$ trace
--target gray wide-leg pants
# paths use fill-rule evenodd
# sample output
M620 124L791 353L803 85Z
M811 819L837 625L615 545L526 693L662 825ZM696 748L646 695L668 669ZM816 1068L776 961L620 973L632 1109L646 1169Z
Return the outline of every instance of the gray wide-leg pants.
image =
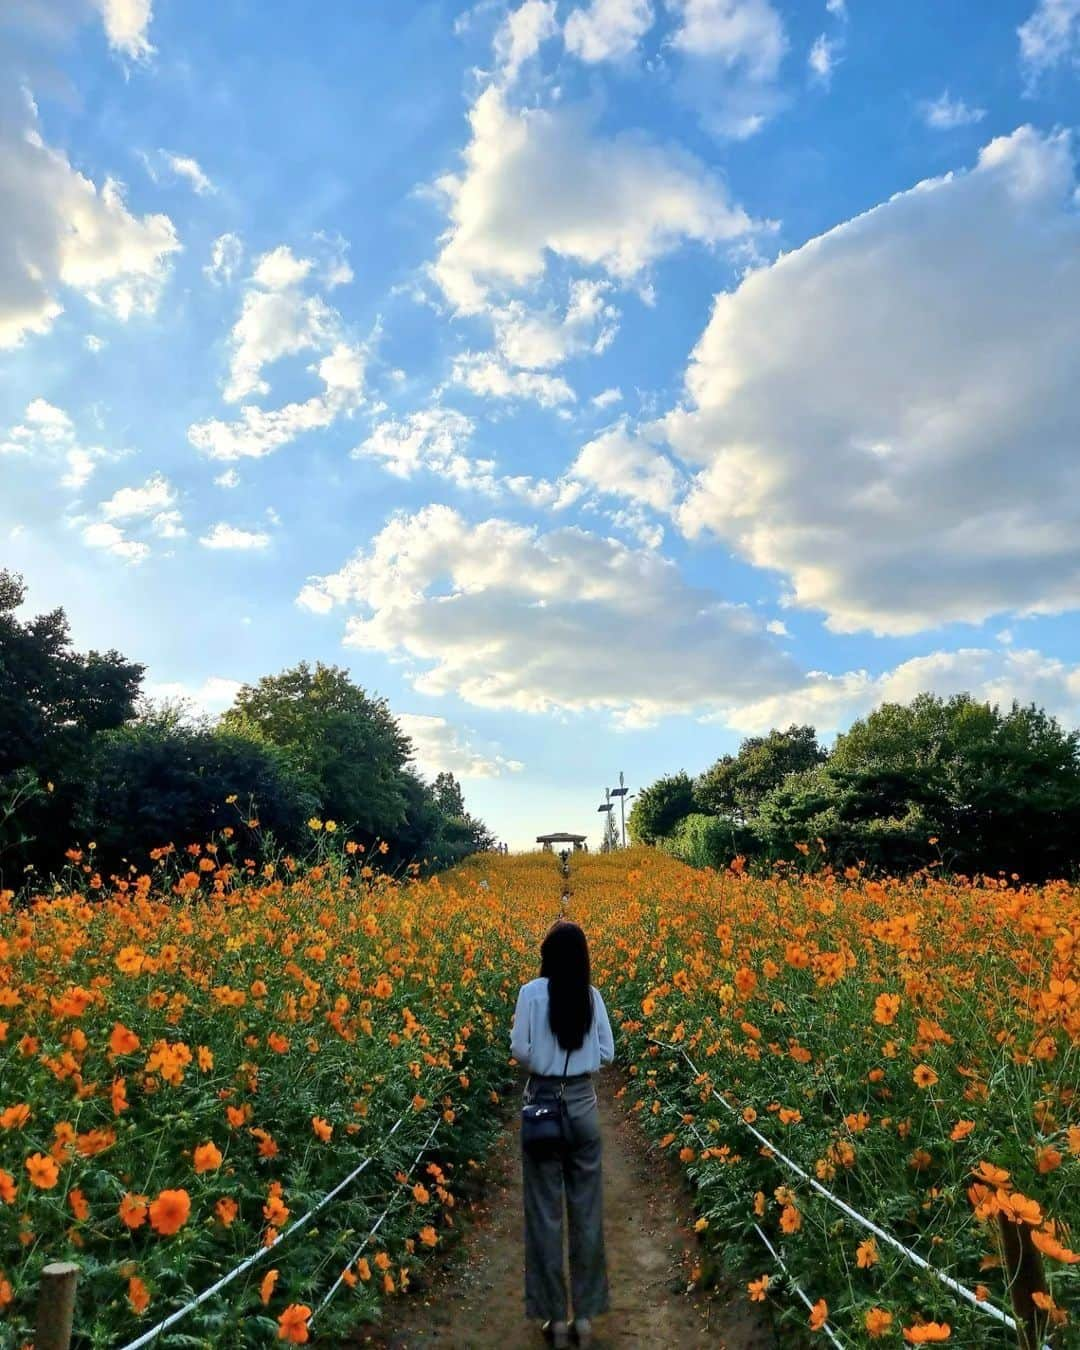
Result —
M567 1293L563 1268L563 1199L566 1203L572 1308L575 1318L590 1318L608 1310L609 1302L603 1231L602 1194L602 1146L595 1089L589 1077L566 1082L565 1099L570 1137L561 1157L537 1161L522 1153L525 1231L525 1289L526 1317L544 1320L568 1321ZM559 1078L533 1077L529 1081L525 1092L527 1102L538 1088L547 1091L557 1090Z

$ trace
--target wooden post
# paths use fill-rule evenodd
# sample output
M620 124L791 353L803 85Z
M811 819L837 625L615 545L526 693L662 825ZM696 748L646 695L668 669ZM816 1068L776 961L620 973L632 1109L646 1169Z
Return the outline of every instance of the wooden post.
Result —
M1049 1293L1040 1254L1033 1244L1027 1225L1010 1222L1002 1213L999 1217L1005 1272L1009 1281L1009 1292L1015 1318L1018 1324L1020 1345L1026 1350L1041 1350L1049 1331L1047 1315L1039 1309L1033 1298L1034 1293Z
M34 1346L36 1350L69 1350L72 1333L76 1289L79 1267L72 1262L55 1262L46 1265L41 1271Z

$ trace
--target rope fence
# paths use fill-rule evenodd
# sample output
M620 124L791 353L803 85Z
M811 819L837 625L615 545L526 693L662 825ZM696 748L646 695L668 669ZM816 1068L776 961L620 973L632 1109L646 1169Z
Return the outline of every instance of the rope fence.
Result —
M856 1223L983 1314L994 1319L1019 1336L1024 1336L1025 1330L1007 1313L987 1301L980 1299L962 1283L931 1265L926 1259L829 1190L797 1163L789 1157L751 1123L745 1120L740 1112L712 1087L709 1077L701 1072L682 1046L648 1037L649 1043L667 1051L673 1051L682 1056L698 1081L709 1081L711 1094L769 1153L810 1186L814 1191ZM1053 1350L1048 1344L1043 1343L1041 1350Z
M148 1345L265 1258L283 1241L302 1229L362 1173L373 1161L382 1156L382 1152L369 1156L282 1233L277 1234L274 1239L250 1255L187 1303L163 1319L153 1327L125 1345L121 1350L138 1350ZM407 1113L400 1117L386 1134L384 1143L394 1135L407 1117ZM426 1148L439 1122L437 1120L424 1146Z

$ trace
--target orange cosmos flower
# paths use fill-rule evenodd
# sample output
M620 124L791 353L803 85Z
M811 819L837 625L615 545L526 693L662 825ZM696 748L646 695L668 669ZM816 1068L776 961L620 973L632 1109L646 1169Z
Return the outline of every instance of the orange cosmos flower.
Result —
M278 1334L277 1339L296 1344L308 1343L309 1338L308 1321L311 1315L311 1308L305 1305L291 1304L278 1317Z
M267 1043L270 1049L280 1054L286 1053L290 1047L290 1041L283 1035L277 1032L273 1032L267 1038Z
M321 1117L317 1116L312 1118L311 1124L314 1133L322 1142L329 1142L333 1134L333 1127L328 1121Z
M39 1152L32 1155L25 1160L25 1166L32 1185L39 1189L50 1189L57 1184L59 1173L59 1167L56 1160Z
M819 1299L812 1307L808 1321L811 1332L818 1332L828 1320L828 1307L827 1302L823 1299Z
M879 1253L875 1237L871 1236L859 1243L856 1250L857 1267L861 1269L868 1269L874 1266L879 1261Z
M90 1208L84 1193L80 1188L76 1187L69 1192L68 1203L77 1221L84 1222L89 1218Z
M28 1104L21 1103L5 1108L0 1114L0 1128L7 1130L20 1128L28 1122L31 1116L31 1110Z
M755 1280L748 1282L747 1286L748 1294L750 1301L764 1301L767 1289L769 1288L771 1282L771 1278L767 1273Z
M128 1301L133 1312L137 1315L141 1315L149 1305L151 1300L150 1291L142 1279L137 1276L133 1276L129 1279L128 1288Z
M981 1181L994 1186L1003 1186L1009 1182L1010 1174L1007 1170L997 1167L985 1161L981 1161L972 1171L972 1175Z
M126 1092L126 1079L121 1077L114 1080L110 1094L112 1110L116 1116L130 1108Z
M866 1312L864 1319L864 1326L869 1336L874 1339L879 1338L887 1334L892 1325L893 1317L891 1313L879 1307L873 1307Z
M1057 1169L1063 1161L1062 1154L1053 1145L1047 1145L1036 1148L1035 1153L1036 1168L1039 1173L1044 1174Z
M908 1328L904 1328L902 1333L904 1340L912 1344L937 1343L947 1341L951 1336L951 1326L946 1323L928 1322L917 1324Z
M932 1067L921 1062L915 1069L912 1076L917 1087L924 1089L931 1087L939 1081L938 1076Z
M150 1204L149 1215L151 1226L162 1236L174 1235L186 1223L190 1213L191 1202L188 1192L183 1189L167 1189L160 1192L156 1199Z
M876 998L874 1008L874 1021L880 1025L891 1025L895 1020L901 1006L901 999L899 995L888 993L882 993Z
M138 1228L146 1222L148 1214L149 1200L147 1196L127 1193L122 1198L118 1207L118 1213L121 1220L129 1229L133 1230Z
M109 1042L110 1050L114 1055L124 1055L132 1053L140 1048L141 1042L139 1036L128 1028L123 1023L117 1022L112 1029Z
M15 1180L12 1174L4 1169L0 1169L0 1202L9 1205L15 1204L17 1190Z
M268 1305L272 1296L273 1292L279 1276L279 1270L275 1268L268 1271L260 1283L260 1297L261 1301L264 1306Z
M234 1222L238 1213L238 1206L236 1201L229 1197L222 1197L215 1203L215 1212L218 1218L227 1229Z
M415 1201L421 1205L426 1205L430 1199L430 1192L419 1182L412 1187L412 1194Z
M209 1141L196 1147L193 1153L193 1166L196 1174L202 1174L208 1171L217 1170L221 1165L224 1156L214 1143Z
M393 984L387 975L383 974L378 977L373 988L373 993L376 998L383 999L389 998L393 991Z
M290 1211L277 1194L272 1194L263 1207L263 1214L267 1221L273 1225L280 1227L289 1217Z
M786 1234L793 1234L801 1230L802 1216L798 1209L794 1205L785 1205L781 1213L780 1224L782 1231Z
M961 1119L957 1122L950 1133L950 1139L955 1142L959 1142L968 1137L976 1127L974 1120Z
M371 1270L368 1262L366 1258L360 1257L357 1262L357 1273L362 1281L367 1282L371 1280Z
M419 1239L425 1246L434 1247L438 1241L438 1235L433 1226L427 1225L419 1230Z

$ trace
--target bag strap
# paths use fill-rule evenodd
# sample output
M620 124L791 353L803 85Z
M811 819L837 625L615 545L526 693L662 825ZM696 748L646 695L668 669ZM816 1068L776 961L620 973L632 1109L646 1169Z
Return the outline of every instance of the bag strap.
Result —
M567 1050L558 1095L561 1101L564 1095L567 1077L570 1054L570 1050Z

